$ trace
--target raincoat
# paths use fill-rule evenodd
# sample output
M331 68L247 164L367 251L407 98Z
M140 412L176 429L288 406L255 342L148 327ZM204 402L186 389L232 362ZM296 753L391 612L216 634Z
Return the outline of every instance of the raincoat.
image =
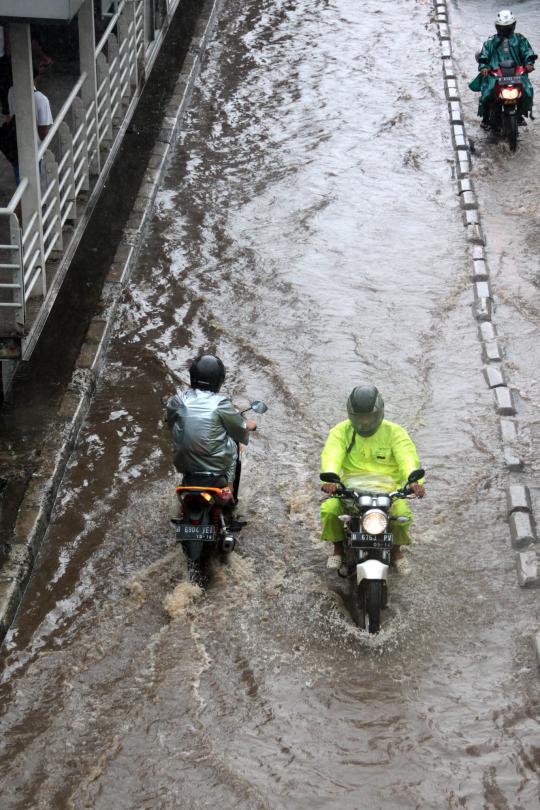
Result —
M384 420L372 436L364 437L357 434L353 443L354 428L348 419L339 423L330 431L321 456L321 472L334 472L343 479L355 474L368 474L385 476L393 482L393 490L403 485L407 480L409 474L420 466L416 448L406 430L397 424ZM338 515L343 513L344 507L338 498L328 498L321 506L322 531L321 540L335 542L343 540L343 527ZM391 508L391 514L408 518L409 524L393 524L394 542L398 545L406 545L411 543L407 528L413 517L406 500L395 500Z
M245 419L234 407L229 399L218 393L196 389L190 389L184 393L175 395L168 400L166 411L166 420L172 431L174 447L173 463L181 474L203 472L219 475L226 475L229 482L234 481L238 453L237 442L247 444L249 440L249 433Z
M482 49L478 58L479 69L486 68L496 69L502 61L512 59L516 65L523 66L534 63L537 57L527 39L519 33L514 33L508 38L504 38L498 35L494 35L484 42ZM483 116L486 111L486 104L492 93L497 79L490 75L483 77L480 72L469 85L470 90L481 93L478 111L478 115ZM521 76L523 89L519 110L523 116L527 117L532 112L533 96L533 88L527 74Z

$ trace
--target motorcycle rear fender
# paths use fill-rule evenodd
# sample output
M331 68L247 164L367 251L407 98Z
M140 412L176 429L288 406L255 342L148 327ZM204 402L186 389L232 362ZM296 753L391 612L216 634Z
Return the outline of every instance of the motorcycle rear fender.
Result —
M182 542L182 547L185 554L191 561L196 562L201 558L203 551L204 543L200 540L190 540Z
M357 584L360 584L364 579L369 580L379 580L386 581L389 566L379 560L369 559L357 564L356 568Z

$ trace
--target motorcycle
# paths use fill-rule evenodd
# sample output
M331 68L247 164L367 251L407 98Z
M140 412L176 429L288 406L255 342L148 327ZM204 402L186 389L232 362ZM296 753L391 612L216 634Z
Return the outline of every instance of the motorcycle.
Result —
M386 607L388 599L387 578L391 560L391 551L394 544L391 526L392 522L407 523L409 518L389 515L392 503L397 499L407 498L412 492L410 485L424 477L425 470L418 469L410 473L406 484L402 488L392 491L393 482L386 476L352 475L343 481L334 473L322 473L320 477L323 482L337 484L334 496L343 501L346 513L339 517L344 526L344 542L346 574L351 583L353 594L353 613L356 624L372 635L380 631L381 611Z
M516 66L513 60L505 60L500 63L497 69L491 69L489 73L497 79L489 103L489 127L494 133L507 140L511 151L515 152L517 147L518 135L519 102L523 94L522 76L526 73L525 68L521 66Z
M180 511L181 517L172 519L175 529L176 541L180 544L187 559L190 581L205 588L209 581L209 564L212 558L224 557L234 550L236 543L236 534L246 524L235 519L233 514L239 487L241 471L240 448L239 449L233 493L227 489L227 476L203 472L192 473L184 476L181 485L176 486L176 495L180 502ZM267 412L267 406L261 401L256 400L246 409L242 411L242 415L250 411L260 414Z

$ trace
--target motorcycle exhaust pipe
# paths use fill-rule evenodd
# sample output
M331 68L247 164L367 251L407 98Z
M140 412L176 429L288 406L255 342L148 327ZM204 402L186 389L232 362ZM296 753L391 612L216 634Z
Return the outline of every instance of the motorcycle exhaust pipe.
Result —
M230 535L225 535L223 539L222 544L223 551L229 553L233 551L235 547L236 540L234 536Z

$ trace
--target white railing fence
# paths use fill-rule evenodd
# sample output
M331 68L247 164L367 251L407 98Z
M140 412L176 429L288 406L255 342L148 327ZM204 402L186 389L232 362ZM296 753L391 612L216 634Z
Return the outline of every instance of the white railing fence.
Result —
M24 177L8 207L0 209L0 242L7 238L6 244L0 244L0 335L25 333L28 300L32 296L45 296L47 291L46 262L64 251L64 232L67 225L75 225L80 215L78 208L85 203L124 119L131 99L138 82L140 60L144 55L144 0L122 0L95 49L96 67L96 93L89 93L88 74L82 74L71 91L49 132L39 148L37 158L40 163L41 187L41 212L36 211L21 231L19 224L20 204L28 184Z
M23 263L23 250L22 235L16 211L28 187L28 181L24 178L19 185L15 194L7 207L0 210L0 214L2 229L0 239L5 244L0 244L0 304L9 317L11 327L15 333L24 326L26 311L26 302L24 294Z

